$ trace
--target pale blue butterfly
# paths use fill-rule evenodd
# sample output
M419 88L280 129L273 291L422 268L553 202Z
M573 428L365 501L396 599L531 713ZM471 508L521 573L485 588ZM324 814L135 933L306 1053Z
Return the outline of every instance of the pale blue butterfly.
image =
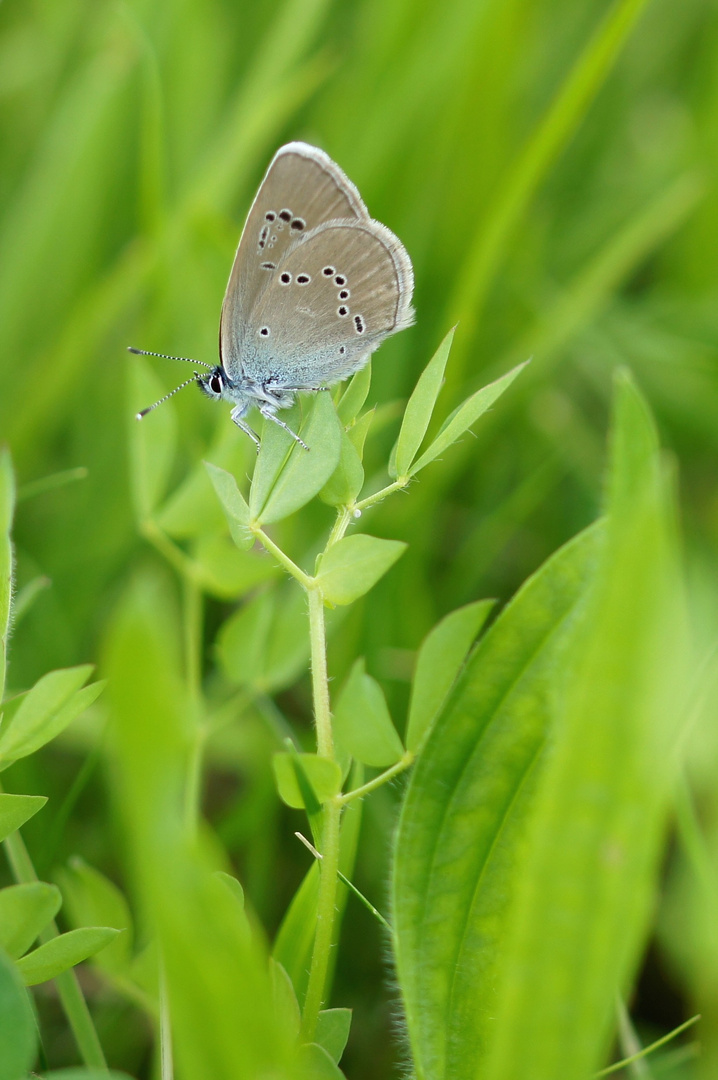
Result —
M172 356L208 368L138 414L139 419L193 380L209 397L232 403L231 419L259 445L259 438L244 418L254 405L262 416L286 429L301 446L306 445L275 413L292 405L297 391L316 391L345 379L365 366L373 352L388 336L411 325L414 313L411 304L414 280L411 261L401 241L386 227L371 218L355 186L322 150L301 142L292 142L278 149L255 197L239 242L222 307L219 336L220 365L216 366ZM161 356L167 355L130 348L131 352Z

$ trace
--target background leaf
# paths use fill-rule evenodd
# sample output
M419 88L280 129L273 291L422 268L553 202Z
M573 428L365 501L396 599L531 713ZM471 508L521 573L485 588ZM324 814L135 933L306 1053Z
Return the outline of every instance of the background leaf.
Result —
M327 601L334 604L349 604L368 591L391 567L404 552L406 545L399 541L385 540L361 534L343 538L325 553L320 561L316 577L318 585Z
M364 764L381 768L392 765L402 757L404 748L391 718L381 686L366 673L364 660L359 658L355 663L336 704L334 719L335 736L338 744L349 754Z
M29 1070L34 1060L37 1040L32 1009L25 990L14 966L4 953L0 952L0 1080L17 1080Z

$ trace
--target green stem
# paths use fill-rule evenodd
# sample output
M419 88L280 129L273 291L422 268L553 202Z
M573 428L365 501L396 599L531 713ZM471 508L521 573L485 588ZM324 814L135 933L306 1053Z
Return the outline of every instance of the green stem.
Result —
M303 572L271 539L257 524L250 524L250 529L253 534L265 548L269 552L273 555L277 562L307 590L310 590L313 586L313 579Z
M342 506L339 511L326 545L325 551L342 539L349 525L353 519L353 511L354 507L346 506Z
M152 519L147 519L141 523L140 530L143 537L156 548L177 572L182 580L189 580L201 587L201 573L198 566L175 544L169 538Z
M81 1056L86 1067L108 1070L101 1045L86 1002L82 993L74 970L70 969L55 977L54 981L65 1013L75 1038ZM38 880L33 864L20 833L16 831L5 839L4 843L9 863L15 880L19 883L33 883ZM60 935L57 925L53 919L39 935L39 939L42 944Z
M160 964L159 994L160 1002L160 1023L159 1027L160 1041L160 1066L161 1080L173 1080L174 1075L171 1024L164 960Z
M330 706L326 653L326 640L324 614L324 597L319 589L313 588L308 591L310 634L311 666L317 746L318 754L334 760L334 750Z
M335 802L328 802L323 809L322 858L319 865L320 877L317 911L317 923L302 1021L302 1040L311 1043L314 1039L319 1013L324 1000L333 934L336 907L339 863L341 807ZM312 681L318 753L334 761L334 752L328 683L323 595L318 588L308 590Z
M332 943L337 893L340 841L340 820L341 808L334 803L326 803L323 810L324 820L322 851L319 866L320 877L317 910L317 923L302 1021L301 1038L304 1043L314 1041L318 1017L324 1001L327 974Z
M414 760L414 755L412 751L407 751L398 762L366 783L355 789L335 797L335 801L338 805L343 806L352 801L368 794L411 766Z
M407 476L397 478L392 484L356 503L354 509L362 511L381 501L391 494L395 491L402 490L409 484L411 478Z

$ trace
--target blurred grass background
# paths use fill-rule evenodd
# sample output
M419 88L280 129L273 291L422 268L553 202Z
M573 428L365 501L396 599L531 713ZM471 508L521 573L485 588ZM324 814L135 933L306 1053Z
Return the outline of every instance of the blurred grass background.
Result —
M371 399L381 405L404 398L449 325L460 321L443 400L445 412L470 391L530 354L534 363L479 430L403 496L375 511L370 531L411 541L411 550L388 579L334 630L329 661L338 684L356 655L364 654L401 718L413 649L441 614L481 596L508 597L551 551L597 515L611 374L617 364L630 364L679 463L685 543L699 649L716 635L718 380L718 5L712 0L561 4L553 0L378 0L289 2L37 0L0 9L0 438L10 444L21 486L62 470L86 466L87 477L22 501L16 527L18 585L49 578L13 635L10 686L23 689L49 668L96 659L119 597L137 568L161 576L170 574L138 534L130 499L127 444L133 412L128 393L128 344L215 362L220 303L244 216L269 160L279 144L297 137L324 147L357 184L372 214L401 236L415 264L417 325L386 344L375 358ZM274 796L267 761L274 742L265 712L276 707L309 736L308 685L302 680L246 716L215 751L204 804L267 928L273 932L306 864L288 838L296 825ZM713 934L715 890L695 891L677 846L666 867L666 895L636 1001L636 1018L652 1036L701 1008L707 1070L718 1057L718 945ZM57 745L11 769L6 788L50 795L49 809L25 830L40 873L48 876L75 851L123 884L117 824L98 763L98 727L90 723ZM352 908L337 975L336 1001L356 1008L346 1067L350 1076L395 1077L391 991L378 989L387 972L379 932L365 911ZM189 390L174 401L180 439L171 479L178 483L222 430L233 440L228 414ZM381 791L367 805L357 883L382 907L397 792ZM692 780L709 848L718 844L718 741L709 704L691 729ZM113 1064L140 1072L147 1062L147 1029L126 1004L100 994L100 1024ZM283 546L301 555L330 518L320 507L282 525ZM236 605L216 595L206 601L207 668L213 679L213 633ZM389 407L367 471L381 468L396 432ZM157 360L153 369L166 390L186 376L175 364ZM70 1054L59 1020L56 1055ZM607 18L614 28L590 51Z

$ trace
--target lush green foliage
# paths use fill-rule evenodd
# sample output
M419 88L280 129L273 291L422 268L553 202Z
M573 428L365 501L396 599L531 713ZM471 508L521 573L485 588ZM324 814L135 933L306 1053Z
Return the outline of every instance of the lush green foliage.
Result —
M718 1067L715 672L717 352L715 134L718 22L708 4L615 0L614 5L410 0L130 3L41 2L0 7L0 343L0 770L0 1079L98 1080L108 1065L140 1080L177 1078L399 1077L410 1058L417 1080L582 1080L700 1012L700 1055L692 1031L650 1057L656 1076L712 1079ZM179 382L175 364L126 356L127 344L214 361L219 306L245 211L273 150L292 137L322 144L357 183L372 213L402 237L415 263L417 326L385 344L369 367L335 393L303 398L284 418L312 449L309 454L271 424L260 452L201 396L187 389L138 425L133 415Z

